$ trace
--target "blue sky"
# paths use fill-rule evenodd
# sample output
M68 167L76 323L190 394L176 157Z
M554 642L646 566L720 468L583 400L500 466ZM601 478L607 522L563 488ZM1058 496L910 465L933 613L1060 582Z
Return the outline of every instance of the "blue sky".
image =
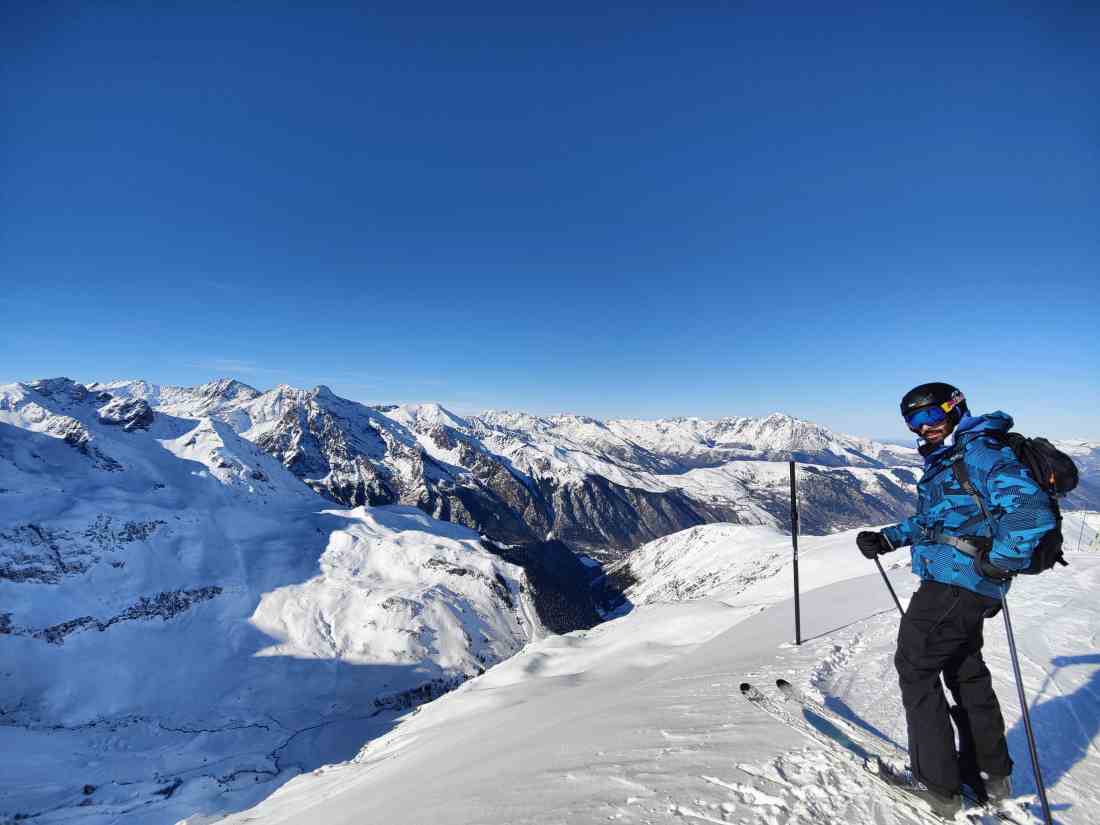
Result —
M327 384L342 395L367 401L438 400L463 412L492 407L611 416L760 414L780 410L860 435L905 436L895 410L901 392L928 379L963 386L975 408L1012 411L1021 429L1063 437L1100 438L1097 318L1100 276L1099 16L1060 3L884 9L878 4L764 4L595 8L592 4L474 4L401 4L354 10L188 4L170 13L139 4L8 4L0 31L0 382L63 374L84 381L126 376L189 385L227 374L257 386Z

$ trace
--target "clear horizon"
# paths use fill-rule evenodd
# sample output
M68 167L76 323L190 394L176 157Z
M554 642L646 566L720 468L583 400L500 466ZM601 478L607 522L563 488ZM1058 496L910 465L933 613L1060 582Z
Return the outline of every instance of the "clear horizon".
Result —
M0 34L0 113L10 125L0 143L0 380L66 376L84 382L122 377L189 386L227 375L257 387L329 385L338 395L370 403L437 402L461 414L494 408L611 418L791 414L847 434L906 439L896 406L904 391L927 380L946 380L964 389L974 413L1004 409L1027 434L1100 441L1100 344L1096 333L1100 275L1100 66L1094 58L1100 13L1038 4L934 5L911 10L856 3L848 15L817 7L607 8L567 3L545 13L500 4L424 5L411 12L195 6L140 15L123 8L60 4L9 9Z

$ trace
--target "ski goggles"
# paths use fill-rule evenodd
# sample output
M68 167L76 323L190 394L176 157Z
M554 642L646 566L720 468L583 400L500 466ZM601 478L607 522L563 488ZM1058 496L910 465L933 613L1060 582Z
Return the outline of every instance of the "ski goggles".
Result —
M926 426L934 426L946 420L947 414L961 402L962 398L954 398L934 406L920 408L905 416L905 420L910 430L916 432Z

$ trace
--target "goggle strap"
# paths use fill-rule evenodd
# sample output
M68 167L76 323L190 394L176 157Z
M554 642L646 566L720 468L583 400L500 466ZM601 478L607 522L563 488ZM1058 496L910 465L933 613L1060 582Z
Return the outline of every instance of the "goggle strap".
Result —
M946 414L950 413L957 406L965 401L965 397L961 393L957 391L946 401L935 405L931 408L938 408ZM907 423L911 422L912 418L920 414L922 411L930 409L928 406L914 411L904 417Z

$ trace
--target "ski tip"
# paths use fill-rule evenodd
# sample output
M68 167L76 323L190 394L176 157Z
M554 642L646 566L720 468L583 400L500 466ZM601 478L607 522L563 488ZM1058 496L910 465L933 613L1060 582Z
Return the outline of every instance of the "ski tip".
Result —
M791 688L791 683L785 679L781 678L776 678L776 686L781 689L787 688Z
M740 686L741 694L750 701L763 701L766 697L759 689L750 683L744 681Z

